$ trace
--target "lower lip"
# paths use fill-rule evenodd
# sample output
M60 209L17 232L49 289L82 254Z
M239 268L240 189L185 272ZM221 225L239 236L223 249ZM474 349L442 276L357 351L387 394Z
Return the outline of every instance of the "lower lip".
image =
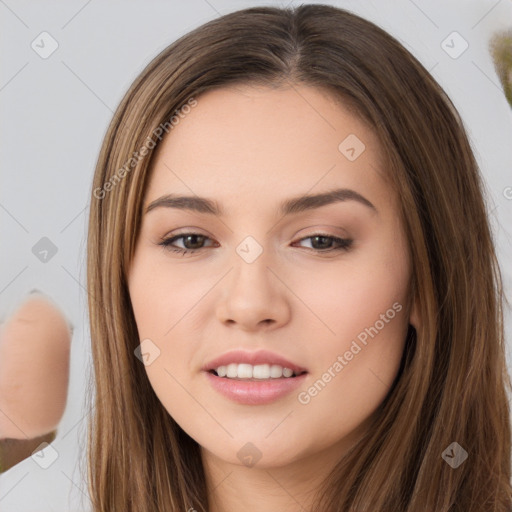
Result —
M207 378L214 389L224 396L231 400L240 404L251 405L261 405L273 402L287 395L299 387L305 380L307 373L302 374L296 377L272 379L257 381L248 381L238 380L221 377L209 372L205 372Z

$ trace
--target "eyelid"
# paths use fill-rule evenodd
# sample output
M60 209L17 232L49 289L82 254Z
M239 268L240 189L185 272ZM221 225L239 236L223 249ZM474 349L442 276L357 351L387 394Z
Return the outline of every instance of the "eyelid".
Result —
M350 238L348 231L336 225L324 224L318 224L299 230L299 231L295 238L301 238L318 235L329 236L340 238ZM307 234L300 234L304 232Z
M193 235L197 235L214 242L214 244L219 245L214 238L198 231L187 230L186 231L165 235L159 239L161 243L157 244L162 246L165 241L170 246L169 242L173 241L173 240L185 238L186 236ZM189 251L199 251L205 248L201 248L199 249L186 249Z
M350 238L350 235L338 225L321 224L319 225L314 225L299 231L297 235L293 237L296 239L303 238L310 236L320 235L339 238ZM177 230L171 231L162 236L161 240L166 239L180 235L195 234L214 239L211 235L201 228L193 226L189 226L184 228L178 228ZM325 231L335 230L339 233L329 233ZM304 231L308 234L301 235L299 234Z

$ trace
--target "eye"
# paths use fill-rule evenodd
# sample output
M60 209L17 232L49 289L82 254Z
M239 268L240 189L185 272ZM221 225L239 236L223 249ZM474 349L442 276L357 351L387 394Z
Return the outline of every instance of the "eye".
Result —
M344 239L337 237L332 236L325 234L316 234L300 239L299 242L306 240L311 240L311 248L316 251L322 253L347 250L351 247L353 240L351 239ZM332 247L332 243L338 246Z
M199 233L192 233L185 233L168 238L161 241L158 245L162 246L165 250L169 250L178 253L183 254L187 254L195 252L203 248L202 245L204 241L211 238L206 236ZM183 239L185 247L181 248L173 245L174 241Z
M158 245L162 246L164 249L184 255L193 253L205 248L204 244L206 240L211 240L210 238L199 233L190 232L177 235L169 238L163 239ZM301 239L298 241L311 240L311 250L321 253L326 253L336 251L347 251L353 243L353 239L344 239L324 234L315 234ZM173 244L179 240L183 240L184 247L177 247Z

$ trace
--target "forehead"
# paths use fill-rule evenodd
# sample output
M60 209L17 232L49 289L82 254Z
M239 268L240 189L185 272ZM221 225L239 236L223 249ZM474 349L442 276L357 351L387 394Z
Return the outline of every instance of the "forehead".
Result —
M242 85L210 91L197 97L197 106L190 110L161 142L152 164L151 178L146 193L147 203L162 193L176 192L209 196L213 194L225 203L244 197L254 202L251 206L257 207L257 197L270 200L308 192L319 192L336 186L373 191L374 196L379 195L384 187L382 154L379 140L367 125L324 90L310 86L298 85L276 88Z

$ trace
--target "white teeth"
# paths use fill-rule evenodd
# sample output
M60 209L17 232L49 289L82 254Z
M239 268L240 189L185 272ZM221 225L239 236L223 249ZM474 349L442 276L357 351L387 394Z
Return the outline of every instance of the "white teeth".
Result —
M235 378L237 377L237 373L238 365L234 363L227 365L227 371L226 376L229 378Z
M277 365L272 365L270 368L270 377L273 378L280 378L282 375L283 369L281 366Z
M294 376L294 371L289 368L284 368L279 365L272 365L266 364L256 365L252 365L244 363L233 363L226 365L214 369L219 377L246 379L256 379L283 378L281 377L289 378Z
M291 377L293 375L293 371L291 369L287 368L283 368L283 376L286 377Z
M253 378L260 379L266 379L270 378L271 374L270 373L270 366L267 364L263 364L261 365L255 365L253 368Z
M239 364L238 367L237 374L238 378L240 378L249 379L253 377L253 367L249 364Z

